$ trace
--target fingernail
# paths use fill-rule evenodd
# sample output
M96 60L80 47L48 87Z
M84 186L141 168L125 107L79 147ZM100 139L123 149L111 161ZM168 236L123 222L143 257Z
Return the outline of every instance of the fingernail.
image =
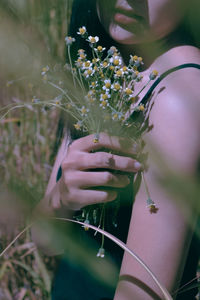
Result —
M134 161L134 168L138 170L141 168L141 164L140 163L136 161L135 163Z

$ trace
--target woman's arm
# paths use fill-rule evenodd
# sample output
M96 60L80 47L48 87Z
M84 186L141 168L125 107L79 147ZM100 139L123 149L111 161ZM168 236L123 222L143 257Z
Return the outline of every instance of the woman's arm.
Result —
M166 189L158 184L156 177L158 173L162 174L162 165L155 167L155 162L151 159L154 155L149 147L149 160L150 166L146 176L152 199L154 200L159 209L156 214L150 214L146 206L145 201L147 197L142 186L136 198L133 208L128 237L127 244L149 267L165 287L171 292L176 289L180 281L191 238L193 228L188 225L188 218L195 223L196 217L183 203L177 204L173 198L168 195ZM199 121L197 111L200 112L200 95L197 91L200 80L199 71L189 69L181 73L172 76L163 83L166 89L155 97L155 103L151 113L151 120L155 127L149 135L150 140L160 149L168 165L173 170L179 173L193 176L196 170L197 160L199 156ZM147 273L132 257L125 253L123 260L119 281L114 300L142 300L163 299L163 295Z
M63 138L54 163L53 167L46 190L45 195L40 204L40 208L44 209L45 212L49 211L48 210L52 211L55 209L60 208L60 199L59 182L56 181L58 171L61 165L63 160L66 156L68 151L68 147L71 142L71 137L69 131L66 131L66 132Z

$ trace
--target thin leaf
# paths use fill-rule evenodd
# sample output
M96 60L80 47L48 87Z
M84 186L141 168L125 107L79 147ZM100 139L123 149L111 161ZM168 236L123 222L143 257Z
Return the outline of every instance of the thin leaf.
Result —
M137 260L144 269L148 272L159 288L162 292L165 298L163 299L168 300L173 300L171 296L165 287L162 285L154 274L144 262L140 259L138 255L134 253L131 249L127 247L125 243L124 243L120 240L111 234L95 226L88 224L87 225L87 226L95 231L97 231L111 240L119 246L124 250L130 254L133 258ZM67 221L79 224L83 226L85 226L86 225L82 222L70 219L64 218L52 218L58 220Z
M36 249L34 252L34 256L40 272L44 282L46 290L49 292L51 291L51 280L47 270L38 251Z

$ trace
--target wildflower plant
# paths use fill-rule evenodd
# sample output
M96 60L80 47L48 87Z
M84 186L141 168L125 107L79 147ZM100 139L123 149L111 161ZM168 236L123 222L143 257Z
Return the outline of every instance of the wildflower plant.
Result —
M136 158L143 163L145 169L146 156L143 152L143 148L144 144L142 140L143 134L151 129L148 123L149 107L140 102L139 95L148 84L158 76L158 72L155 70L150 73L148 82L135 94L135 88L138 83L142 81L142 75L139 71L140 66L143 65L142 57L131 55L127 66L124 65L122 58L117 48L113 46L108 49L99 44L99 37L89 35L85 26L82 26L77 33L87 42L88 42L92 52L92 59L88 59L85 49L79 49L76 62L72 62L71 55L71 46L75 41L75 37L67 36L65 40L68 56L68 61L63 70L71 74L73 87L67 89L59 76L55 76L55 68L46 66L41 70L41 74L44 84L49 84L57 90L58 94L54 99L47 101L43 101L34 95L32 101L32 105L41 105L46 108L57 107L65 111L74 121L73 127L84 134L94 133L93 142L98 144L100 132L106 132L110 135L116 135L129 138L137 145L140 150ZM77 216L77 220L83 221L85 230L89 229L87 224L93 224L104 229L105 209L107 204L99 204L83 208L81 215ZM141 172L143 178L147 194L147 203L150 213L154 213L158 210L150 196L143 172ZM103 239L102 237L102 244L97 256L104 257ZM114 209L119 210L118 199L113 202L115 202ZM11 110L15 107L9 107L9 110L3 114L2 118ZM76 92L78 89L81 93L81 97L77 96Z
M68 67L71 71L73 78L74 87L82 90L83 94L84 104L82 103L71 101L71 111L69 111L77 120L74 125L75 129L80 131L94 134L93 142L98 144L100 132L106 132L111 135L116 133L120 136L126 136L130 138L137 144L141 146L141 153L136 157L144 161L142 151L142 137L145 132L151 129L146 126L149 112L148 108L140 103L139 96L143 89L153 80L159 75L156 69L149 74L149 80L139 92L135 93L135 85L142 80L142 76L139 71L139 67L143 64L142 57L134 55L130 55L129 63L126 67L118 50L115 46L108 49L99 44L99 36L89 36L85 25L76 33L88 42L92 52L92 59L88 59L87 55L84 49L79 49L76 61L72 64L70 49L75 39L69 36L65 39L68 52L68 59L69 63ZM84 208L81 216L77 216L77 220L82 220L86 225L83 227L88 230L87 224L93 223L104 229L105 209L106 204L101 205L95 205ZM147 194L147 203L150 213L155 213L158 209L150 196L148 188L143 173L142 176ZM97 256L104 257L104 239L102 236L102 243ZM130 116L134 116L134 112L140 115L139 122L135 122ZM120 206L116 203L113 209L117 210Z

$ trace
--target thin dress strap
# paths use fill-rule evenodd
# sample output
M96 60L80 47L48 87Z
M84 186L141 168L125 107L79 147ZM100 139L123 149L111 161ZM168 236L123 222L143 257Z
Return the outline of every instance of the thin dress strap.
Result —
M179 65L168 70L161 74L153 84L147 92L143 98L140 103L145 105L151 95L153 91L157 86L165 77L174 72L181 69L188 68L193 68L200 69L200 64L191 63L187 63L185 64Z

